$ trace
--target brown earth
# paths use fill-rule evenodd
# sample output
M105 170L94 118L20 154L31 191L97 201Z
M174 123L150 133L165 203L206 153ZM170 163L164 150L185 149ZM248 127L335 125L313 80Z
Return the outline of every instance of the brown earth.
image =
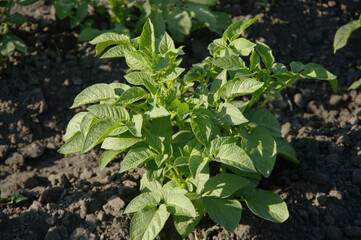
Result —
M41 1L29 7L16 9L27 14L27 23L13 31L27 43L30 53L25 55L16 53L7 64L0 67L0 187L4 198L19 191L29 199L17 204L0 206L0 239L129 239L130 216L121 214L127 203L137 195L142 169L119 175L120 157L100 173L96 163L101 151L93 150L87 154L75 154L66 158L55 151L62 145L62 136L67 123L77 110L68 109L77 93L86 87L99 82L122 82L126 67L122 59L100 60L94 57L94 48L87 43L78 43L77 38L78 29L70 30L68 20L56 21L52 6L46 2ZM282 127L282 133L294 146L301 164L294 166L279 158L270 179L263 179L259 187L279 193L286 202L291 216L284 224L275 224L258 218L245 208L241 222L233 234L228 232L207 218L201 221L194 232L189 235L189 239L316 239L361 239L361 91L347 91L347 87L361 76L361 31L354 31L347 46L334 55L332 47L333 36L338 27L358 17L361 11L361 3L357 0L314 1L308 0L293 0L275 1L275 5L270 8L256 7L253 1L236 1L224 0L215 8L231 13L236 20L260 16L258 22L246 31L248 38L265 42L273 49L276 60L287 65L292 61L320 63L339 77L340 90L335 94L326 82L306 80L293 85L284 91L281 98L271 102L268 107L278 118ZM205 30L195 31L185 43L185 66L189 66L207 56L206 45L218 36ZM158 239L180 239L171 225L167 224ZM106 27L106 23L100 23L99 27Z

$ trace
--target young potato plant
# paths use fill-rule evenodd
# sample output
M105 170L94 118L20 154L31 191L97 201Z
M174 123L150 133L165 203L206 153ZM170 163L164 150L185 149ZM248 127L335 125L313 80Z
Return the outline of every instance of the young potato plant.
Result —
M241 220L243 203L257 216L278 223L284 222L289 216L286 204L276 193L257 188L260 179L269 177L275 164L277 154L298 164L294 149L281 135L279 123L272 113L263 106L288 85L300 79L309 78L328 80L335 91L337 87L337 77L318 64L292 62L289 70L285 65L275 62L271 49L264 43L251 41L239 37L244 30L257 20L236 21L226 29L221 38L215 40L209 46L210 56L187 71L180 67L182 47L176 48L172 38L165 32L160 40L155 38L155 27L150 20L145 23L140 37L131 39L127 36L113 33L104 33L90 42L95 45L97 55L103 52L102 58L124 57L130 69L124 77L128 83L94 84L77 95L71 109L90 104L85 111L79 112L69 122L64 137L65 143L58 151L64 154L85 153L99 144L104 151L99 160L100 169L104 169L109 162L122 152L128 152L121 163L120 174L132 169L144 167L145 171L140 183L140 195L134 198L127 206L124 213L134 213L130 226L130 238L135 240L142 239L154 239L170 217L181 236L187 237L206 213L214 222L233 232Z

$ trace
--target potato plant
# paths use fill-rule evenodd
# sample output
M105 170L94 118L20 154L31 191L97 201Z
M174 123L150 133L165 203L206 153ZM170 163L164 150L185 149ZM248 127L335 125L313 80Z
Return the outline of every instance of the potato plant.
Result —
M0 1L0 60L0 65L7 58L12 55L15 50L19 51L23 53L27 53L27 47L23 40L19 37L11 32L9 28L10 24L21 25L26 22L26 18L22 15L18 13L11 13L11 9L15 4L19 4L23 6L31 5L38 0L10 0L8 1Z
M95 45L97 55L102 54L101 58L124 57L129 69L125 77L127 83L95 84L85 89L77 95L71 108L87 105L86 111L79 112L69 122L64 137L65 143L58 151L63 154L84 153L98 145L104 150L98 162L101 170L120 153L127 152L121 163L120 174L132 169L145 167L145 172L140 182L140 194L127 205L124 213L134 213L130 226L130 238L135 240L142 239L154 239L170 217L181 236L187 237L206 213L214 222L233 232L241 220L242 210L245 205L257 216L278 223L284 222L289 216L287 205L276 193L257 188L259 181L270 176L278 155L298 164L297 158L292 145L282 138L279 123L272 113L265 108L266 103L287 86L300 79L319 79L329 81L333 89L337 89L337 77L318 64L310 63L291 62L290 69L281 63L276 63L271 50L266 44L259 42L254 43L240 36L243 31L257 20L255 19L235 22L226 29L221 38L214 40L209 46L210 56L187 71L180 67L182 47L176 48L172 38L165 32L160 40L155 38L155 27L150 20L145 23L140 37L132 39L125 35L113 33L104 33L90 42Z
M156 38L167 29L173 38L178 42L183 42L185 37L189 35L191 31L203 27L207 27L211 30L219 34L230 24L230 16L223 12L218 12L212 11L209 7L215 5L219 0L212 0L208 1L202 0L191 0L187 1L177 0L152 0L138 1L116 0L107 0L109 7L109 11L112 21L121 25L131 32L140 32L144 23L149 17L157 27L155 31Z

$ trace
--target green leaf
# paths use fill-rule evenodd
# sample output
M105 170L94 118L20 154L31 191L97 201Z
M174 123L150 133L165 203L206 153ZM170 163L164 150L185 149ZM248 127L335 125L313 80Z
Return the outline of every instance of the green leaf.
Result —
M361 77L360 79L352 83L348 89L349 90L356 89L361 86Z
M237 139L236 137L226 136L224 137L219 137L211 141L211 146L209 152L209 156L216 156L218 154L219 150L222 145L231 144L235 144L237 143Z
M96 104L98 105L93 105L88 107L87 109L92 115L101 120L110 119L118 121L129 121L129 114L125 108L121 106L116 106L108 104Z
M125 53L125 57L127 65L133 70L150 70L152 66L152 63L150 58L145 54L139 51L128 51Z
M244 116L240 110L235 106L229 103L221 103L217 112L216 116L215 116L217 120L218 120L222 123L220 124L229 125L239 125L248 122L248 121Z
M159 206L159 209L155 208L147 210L142 210L136 213L133 217L130 226L130 238L133 240L151 240L155 238L164 226L170 214L167 211L166 206L163 204Z
M305 67L305 65L303 63L299 62L291 62L290 65L291 71L294 73L298 73L304 69Z
M179 105L177 109L177 115L180 120L184 120L191 112L189 109L189 105L187 103L183 103Z
M280 63L274 63L270 69L273 72L277 74L277 73L281 74L286 73L288 73L288 69L287 68L284 64Z
M78 39L80 41L89 41L102 34L104 31L94 28L89 27L85 27L80 31ZM96 55L100 54L100 52L96 51Z
M181 151L183 156L190 156L188 157L195 155L201 155L201 151L203 150L203 146L202 145L197 139L198 138L193 138L193 139L186 143L186 144Z
M246 115L247 118L250 122L250 126L254 127L258 126L266 130L274 137L280 137L281 135L281 129L278 121L275 117L268 109L262 107L258 107L250 110Z
M144 174L140 182L140 191L143 192L155 192L162 193L163 190L161 184L157 181L153 181L148 178L146 174Z
M247 191L243 191L242 196L245 200L249 209L255 214L260 217L273 222L281 223L287 220L289 216L289 214L286 203L282 199L279 195L271 191L267 191L259 189L247 189Z
M281 137L276 137L275 139L277 143L277 154L291 161L296 164L300 163L299 162L298 158L297 160L297 155L291 143L290 143L285 139Z
M176 68L171 68L169 69L163 74L161 82L167 81L171 81L179 77L181 73L183 73L185 69L184 68L174 67Z
M208 27L211 25L217 24L217 18L215 14L206 6L202 6L204 5L189 3L189 2L185 4L188 9L188 11L193 19L196 19L199 23Z
M14 44L14 45L16 49L17 50L21 52L26 54L27 52L28 54L26 43L25 45L24 41L17 36L13 34L9 33L6 34L6 35L8 39L8 41L9 41Z
M210 88L210 93L212 94L213 98L211 101L211 102L215 102L219 100L221 95L221 90L226 82L227 82L227 70L223 70L213 81Z
M156 192L144 192L146 193L142 193L136 197L132 199L132 200L127 206L123 213L126 214L132 213L140 211L144 209L147 209L155 207L161 200L162 196L160 193Z
M236 39L240 36L242 32L255 22L258 18L258 17L248 20L235 22L228 27L224 32L222 36L222 37L225 41L227 40L232 41Z
M334 92L336 92L338 87L338 85L337 76L336 76L327 70L322 66L314 63L308 63L307 65L306 63L304 70L300 73L303 78L307 78L324 80L328 80Z
M25 23L26 22L26 18L21 14L17 13L13 13L15 14L10 15L8 19L9 22L17 25L21 25Z
M234 48L238 51L241 56L247 56L252 52L256 45L256 44L248 40L243 38L233 40L230 44L230 46Z
M159 46L159 50L160 54L166 54L167 52L175 49L175 45L173 39L169 36L167 32L165 32L160 42Z
M240 57L233 55L229 55L231 56L226 56L218 58L212 61L213 64L223 69L232 70L238 70L246 67L243 61Z
M272 50L265 44L257 41L256 50L261 57L262 60L266 67L269 69L272 67L275 60L274 55L273 57Z
M168 28L175 40L179 42L183 42L184 40L184 35L189 35L192 25L192 23L188 13L180 8L175 8L167 14L166 17Z
M105 43L103 42L111 43L107 46L114 44L126 44L130 43L130 39L127 35L115 33L113 32L106 32L108 33L104 33L98 36L91 41L89 43L93 45L100 43Z
M232 99L236 97L242 96L253 93L259 89L265 84L261 82L250 78L239 78L241 79L237 79L229 81L225 84L222 91L221 96L224 99Z
M150 19L149 18L143 26L143 30L140 36L139 43L139 49L145 52L151 56L152 56L153 53L155 53L155 43L154 28L152 23Z
M196 212L196 216L195 218L191 218L184 216L173 216L174 223L175 227L180 235L184 238L185 238L191 233L202 218L204 214L204 208L203 203L201 199L194 199L196 200L191 200Z
M153 12L150 17L151 20L154 26L155 26L154 30L155 38L159 38L158 39L165 33L165 21L162 14L159 14L159 12Z
M147 160L153 156L153 153L148 149L143 147L139 147L139 148L132 149L128 152L126 156L123 160L121 164L120 173L133 169L141 167L147 162Z
M138 72L131 72L125 75L124 77L130 84L137 85L145 85L143 79L147 79L147 81L152 81L152 75L153 74L144 72L140 72L136 71Z
M95 84L85 89L76 96L74 100L73 105L69 108L74 108L87 104L108 100L115 97L115 93L114 88L113 88L107 84L101 83L97 84Z
M197 191L196 192L200 194L202 191L204 187L204 185L208 180L210 176L209 171L209 165L207 159L200 156L194 155L192 155L189 159L189 166L190 172L192 176L192 181L195 185L197 187Z
M322 66L318 64L313 63L309 63L307 64L306 64L304 69L301 73L301 76L305 78L317 79L326 80L332 80L337 78L338 77L328 71Z
M83 145L83 138L81 134L79 133L77 133L67 141L58 151L58 152L67 156L73 153L77 153L82 151Z
M126 132L116 137L107 137L105 138L103 144L102 142L101 148L109 150L123 150L127 149L135 144L143 141L144 140L143 138L135 137L134 136L134 135L128 132Z
M100 59L109 58L113 58L124 57L127 52L131 52L136 50L135 49L133 46L129 45L119 45L112 47L105 52L100 58ZM106 43L99 43L96 48L103 48L102 44L103 45L106 45Z
M205 183L203 192L204 192L203 196L206 196L222 198L227 198L229 197L237 191L249 185L250 181L245 178L242 177L234 174L224 173L220 173L213 177L212 177Z
M191 201L183 194L179 192L178 192L177 188L173 189L172 189L166 197L165 202L167 209L171 214L176 215L192 217L196 217L196 212L194 207Z
M69 122L66 128L66 132L63 137L63 140L66 141L70 139L72 137L77 133L81 131L80 126L80 124L87 113L85 112L80 112L73 116L73 117Z
M84 2L81 2L77 9L75 18L80 22L87 16L88 12L88 3Z
M99 159L99 167L101 171L109 164L109 162L113 160L116 156L122 152L122 150L105 150L101 155Z
M242 171L247 172L255 173L256 171L253 161L251 159L244 150L240 147L236 145L232 144L226 144L220 146L218 153L214 158L215 161L234 167Z
M208 6L212 6L216 4L218 1L219 0L188 0L188 2L199 4Z
M242 207L241 203L237 200L233 199L224 199L212 197L202 197L203 204L207 213L212 220L218 224L224 227L227 231L233 232L238 225L241 219L242 213Z
M277 154L277 145L275 139L269 134L267 130L259 127L250 129L252 130L248 133L246 130L242 129L242 138L243 136L242 142L246 151L251 158L255 166L261 174L265 177L269 177L270 174L274 166Z
M155 105L157 106L150 106L152 107L143 114L145 120L146 119L151 119L165 117L170 116L170 114L163 106L159 106Z
M258 55L257 51L253 51L250 58L250 69L253 70L260 70L261 68L260 60L260 56Z
M127 123L126 125L131 133L135 136L138 137L142 137L142 131L141 133L143 122L143 117L139 114L137 114L132 117L132 121L131 123Z
M333 45L334 53L336 53L336 51L344 47L347 43L349 38L352 33L352 32L361 27L361 16L360 19L352 21L340 27L336 32L335 37L334 35Z
M132 87L132 88L125 90L123 93L116 102L116 104L130 104L135 102L141 99L146 98L147 94L147 93L143 88L139 87Z
M75 6L76 2L68 3L55 2L53 3L56 11L56 16L61 20L65 19L66 17L70 15L71 11Z
M114 125L115 121L108 119L104 120L102 120L94 123L94 124L90 126L89 130L84 140L84 143L82 151L84 153L88 151L98 144L102 142L104 139L117 125Z
M208 148L210 147L210 144L211 138L213 134L213 128L214 128L213 124L211 120L205 116L200 114L191 117L191 128L197 139L201 144Z
M151 134L155 136L159 136L163 137L168 141L172 136L172 126L171 121L169 117L164 117L160 118L157 118L152 120L151 125L149 129Z

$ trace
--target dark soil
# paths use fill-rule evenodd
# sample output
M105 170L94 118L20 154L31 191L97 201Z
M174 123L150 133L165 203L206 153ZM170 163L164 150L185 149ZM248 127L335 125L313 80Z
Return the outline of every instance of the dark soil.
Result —
M0 67L0 187L4 198L18 191L29 199L17 204L0 206L0 239L129 239L130 216L122 214L124 208L131 199L136 196L142 169L119 175L120 157L100 173L97 160L101 152L95 149L86 154L75 154L65 158L56 152L61 145L66 124L77 110L68 109L76 95L86 87L99 82L122 82L126 67L122 59L100 60L94 57L94 47L77 41L78 29L70 30L68 20L55 20L54 7L41 1L29 7L16 9L27 15L27 23L14 30L29 46L29 54L25 55L17 53L4 65ZM189 239L320 239L361 239L361 91L347 91L349 85L361 77L361 31L354 31L347 46L334 55L332 47L333 36L338 27L358 17L361 11L361 2L357 0L291 0L275 1L275 5L270 8L256 7L253 1L223 1L216 9L231 13L236 20L260 16L258 22L246 31L248 39L266 42L273 50L277 61L288 65L291 61L314 62L324 66L339 77L340 90L334 94L327 82L306 80L292 85L282 93L282 97L271 102L268 107L278 118L282 127L282 133L294 146L300 162L297 167L279 158L271 178L262 180L260 187L278 192L286 202L291 216L284 224L275 224L256 217L245 206L241 222L232 234L206 218L200 222L195 231L189 235ZM196 31L185 43L187 56L184 60L187 67L207 56L206 46L217 36L207 30ZM180 239L171 225L167 224L158 239Z

